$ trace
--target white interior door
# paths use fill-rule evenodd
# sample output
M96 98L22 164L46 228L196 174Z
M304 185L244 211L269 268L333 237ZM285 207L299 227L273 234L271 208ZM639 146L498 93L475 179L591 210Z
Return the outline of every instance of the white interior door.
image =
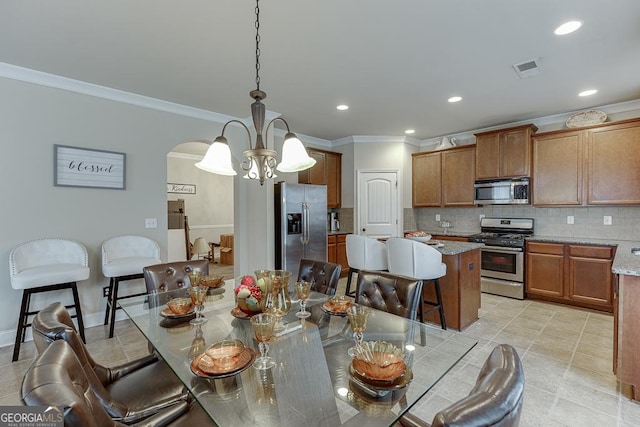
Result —
M358 171L357 204L358 213L357 234L365 235L373 238L399 236L400 232L399 209L400 204L398 184L399 180L399 171Z

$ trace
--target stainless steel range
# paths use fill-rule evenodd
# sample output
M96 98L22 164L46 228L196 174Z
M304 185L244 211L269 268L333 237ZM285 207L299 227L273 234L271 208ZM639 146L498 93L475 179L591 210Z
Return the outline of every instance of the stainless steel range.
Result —
M486 245L481 248L481 289L484 292L519 299L524 299L524 257L525 237L534 233L534 220L530 218L481 218L481 233L470 236L468 241L484 243Z

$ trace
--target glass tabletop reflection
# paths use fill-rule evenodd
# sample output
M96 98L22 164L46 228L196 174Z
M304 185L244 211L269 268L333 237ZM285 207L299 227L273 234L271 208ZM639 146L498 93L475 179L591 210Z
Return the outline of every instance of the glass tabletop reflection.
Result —
M253 358L259 356L258 345L249 317L237 311L231 279L206 299L202 313L207 319L206 323L194 326L188 322L194 317L192 313L176 318L167 313L167 301L172 297L185 296L186 291L182 290L135 297L119 301L120 306L189 390L218 426L341 426L346 425L390 426L425 394L476 345L476 341L453 331L447 331L372 309L364 333L364 341L386 341L404 350L407 373L389 385L365 381L353 370L348 352L354 344L353 333L345 316L330 314L326 308L327 295L312 292L307 302L309 317L300 319L295 315L298 304L293 291L293 306L284 319L287 327L269 340L269 355L276 364L271 369L261 370L252 367ZM198 360L208 346L224 340L239 340L247 349L237 366L217 367L207 372L200 370Z

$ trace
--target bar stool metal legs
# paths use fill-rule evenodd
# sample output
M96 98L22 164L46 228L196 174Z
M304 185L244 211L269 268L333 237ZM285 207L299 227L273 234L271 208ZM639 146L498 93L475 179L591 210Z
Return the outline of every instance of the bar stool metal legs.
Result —
M114 333L115 320L116 310L120 308L117 304L118 300L147 294L146 292L123 296L118 296L119 287L119 283L123 281L138 279L143 279L143 273L114 277L110 278L109 292L107 298L104 325L109 324L109 338L112 338Z
M430 280L434 285L436 297L436 301L435 302L423 299L422 303L419 308L420 320L423 324L425 316L433 311L438 310L442 329L447 330L445 316L440 286L438 278ZM426 304L432 306L431 308L425 311L423 306ZM425 287L423 285L423 293Z
M21 343L24 343L27 328L32 325L28 317L37 314L40 310L30 311L30 302L32 294L67 289L72 289L74 303L70 305L65 306L67 309L74 308L76 313L70 317L77 319L78 327L78 331L84 343L86 343L84 331L84 325L80 303L77 289L76 282L67 283L31 288L24 289L23 294L18 322L17 330L13 353L12 362L18 361Z
M355 290L351 291L351 283L353 274L357 274L359 271L359 269L352 268L350 267L349 269L346 286L345 292L345 296L355 297L355 293L356 294Z

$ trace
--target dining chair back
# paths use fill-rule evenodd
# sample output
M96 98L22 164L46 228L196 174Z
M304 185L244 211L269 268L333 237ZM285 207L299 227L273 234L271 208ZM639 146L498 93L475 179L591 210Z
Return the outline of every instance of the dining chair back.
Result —
M119 283L143 278L143 270L145 266L158 264L162 262L160 258L160 246L153 240L144 236L130 235L124 235L107 239L102 245L102 271L104 276L111 280L108 288L104 322L105 325L109 324L109 338L113 337L114 331L116 310L120 308L117 304L118 300L145 294L140 292L123 296L119 294Z
M481 426L498 427L514 427L519 424L523 402L525 381L524 370L517 352L511 345L502 344L495 347L483 365L475 384L468 396L437 413L430 424L411 413L406 413L400 420L400 424L404 427L442 427L446 426L469 427Z
M318 292L331 296L335 295L341 272L341 265L322 261L318 261L307 259L301 259L298 272L298 281L306 281L312 283L312 290Z
M419 311L420 321L423 322L426 315L431 312L437 310L439 313L439 318L442 329L446 329L446 321L443 300L439 280L441 277L445 276L447 271L446 266L442 261L442 254L436 249L424 243L404 238L394 238L387 239L388 268L390 273L413 278L418 279L423 281L423 291L422 304L419 305ZM424 297L426 285L430 280L434 286L435 302ZM424 304L431 306L428 310L424 310Z
M26 373L22 385L22 398L25 404L29 406L53 407L63 417L65 426L76 427L123 427L127 425L135 427L162 425L168 425L175 420L180 420L189 409L189 404L185 401L176 402L157 412L148 412L140 423L133 424L125 420L114 419L103 407L91 384L92 380L86 373L72 348L62 339L51 344L43 353L38 356Z
M11 250L9 258L10 270L10 282L13 289L22 291L22 299L15 340L12 361L18 360L21 343L24 341L27 328L31 326L29 318L37 313L30 305L32 295L38 293L68 289L72 290L73 302L66 308L74 308L75 312L73 316L77 320L79 333L83 341L85 340L83 318L77 288L77 282L89 279L90 269L88 265L88 254L85 246L78 242L72 240L51 238L28 241Z
M416 319L422 292L422 282L418 280L382 272L372 271L360 270L357 277L355 302L360 305L364 305L376 309L394 314L412 320Z
M68 313L62 303L56 302L42 309L33 319L34 342L39 353L44 353L48 347L57 341L65 341L74 352L89 379L93 391L99 401L110 416L117 419L130 422L140 419L173 403L187 398L187 393L183 385L166 363L152 354L112 367L108 367L97 363L78 336Z
M189 283L188 274L196 270L200 270L204 275L208 275L209 269L209 261L206 259L181 261L152 265L144 267L143 271L147 292L152 293L164 292L189 287Z
M360 269L380 271L384 271L388 270L387 249L386 244L376 239L359 235L351 234L346 236L346 245L347 259L349 267L345 295L350 296L355 296L355 291L351 291L351 283L353 274L357 273Z

